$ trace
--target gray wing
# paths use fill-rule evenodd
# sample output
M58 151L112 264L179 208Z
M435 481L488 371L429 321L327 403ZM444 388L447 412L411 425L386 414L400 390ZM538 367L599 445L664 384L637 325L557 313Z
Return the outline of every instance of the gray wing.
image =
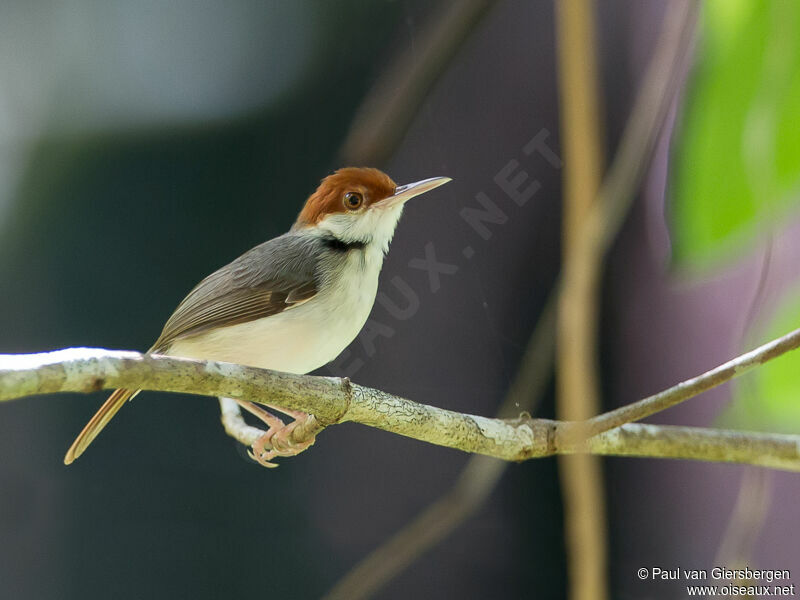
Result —
M320 245L316 240L298 236L291 232L261 244L202 280L180 304L166 323L162 332L152 348L154 352L164 351L176 340L216 328L250 321L283 312L312 298L318 292L317 267L320 257Z

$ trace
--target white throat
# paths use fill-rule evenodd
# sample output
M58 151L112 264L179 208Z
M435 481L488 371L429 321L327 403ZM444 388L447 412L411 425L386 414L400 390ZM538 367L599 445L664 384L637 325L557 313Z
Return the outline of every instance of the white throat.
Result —
M368 246L377 247L385 254L388 249L403 210L403 205L399 204L392 207L367 209L363 212L353 213L341 213L331 214L322 219L318 224L319 229L332 235L339 240L345 243L363 243Z

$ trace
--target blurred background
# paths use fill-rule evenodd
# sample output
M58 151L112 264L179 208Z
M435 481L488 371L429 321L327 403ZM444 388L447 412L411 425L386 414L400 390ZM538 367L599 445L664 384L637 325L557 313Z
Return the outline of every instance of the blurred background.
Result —
M393 1L75 2L6 0L0 7L0 353L23 353L77 346L146 350L175 306L198 280L256 244L286 231L322 176L345 164L377 166L401 183L444 174L454 182L408 205L383 271L380 296L367 329L336 362L321 370L429 404L488 416L498 412L562 266L562 179L570 170L563 103L573 93L563 72L563 8L544 1ZM454 485L469 456L352 424L326 430L312 449L269 472L253 463L220 426L216 399L146 392L138 396L74 466L64 467L62 454L107 394L36 397L2 405L0 415L0 598L320 597L361 560ZM596 299L598 380L604 409L627 403L691 377L800 323L800 194L800 5L789 0L715 2L687 12L682 1L614 0L591 5L589 50L596 67L596 126L602 165L610 165L675 7L684 11L679 47L685 52L668 87L667 109L640 166L633 197L605 261ZM800 479L788 473L697 462L612 458L602 460L609 596L617 599L681 597L680 583L638 580L639 567L710 568L722 563L799 570ZM508 466L494 490L444 540L408 562L374 594L380 598L565 598L569 590L563 502L555 458ZM799 359L790 355L734 386L724 386L654 418L654 422L800 433ZM549 367L534 414L554 417L558 383ZM427 255L448 266L434 278L418 266ZM473 218L492 204L499 211L492 222Z

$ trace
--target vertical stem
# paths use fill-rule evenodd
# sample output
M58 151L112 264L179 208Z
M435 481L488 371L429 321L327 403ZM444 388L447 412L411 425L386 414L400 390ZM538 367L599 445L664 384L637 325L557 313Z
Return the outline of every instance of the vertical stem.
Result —
M563 182L565 203L564 222L565 248L574 247L574 237L579 234L584 219L597 194L602 175L601 139L597 75L595 56L596 50L593 19L592 0L559 0L556 5L556 16L562 150L565 162L565 178Z
M596 51L591 0L560 0L556 7L562 150L564 155L563 252L563 286L560 298L557 331L558 419L582 421L598 413L600 408L596 350L597 326L598 284L601 258L589 251L589 246L580 235L600 185L602 170L597 72L595 60ZM597 456L585 455L559 457L560 475L565 515L565 529L570 597L574 600L604 600L607 596L606 532L605 506L601 466Z

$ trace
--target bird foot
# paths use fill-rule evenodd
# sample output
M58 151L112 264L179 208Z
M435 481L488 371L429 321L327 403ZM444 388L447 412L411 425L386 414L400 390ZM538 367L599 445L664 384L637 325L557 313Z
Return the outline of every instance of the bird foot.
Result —
M316 440L316 436L323 428L312 414L272 407L293 417L295 419L287 425L281 419L257 405L249 402L238 402L241 406L264 422L268 427L267 431L253 443L248 453L249 457L261 465L268 468L274 468L279 465L271 461L278 457L287 457L294 456L302 452L314 444Z
M270 468L278 467L277 463L271 462L274 458L295 456L308 448L316 442L316 434L313 430L316 423L314 415L306 414L304 420L296 420L278 429L270 429L253 444L248 454L251 458L263 466Z

